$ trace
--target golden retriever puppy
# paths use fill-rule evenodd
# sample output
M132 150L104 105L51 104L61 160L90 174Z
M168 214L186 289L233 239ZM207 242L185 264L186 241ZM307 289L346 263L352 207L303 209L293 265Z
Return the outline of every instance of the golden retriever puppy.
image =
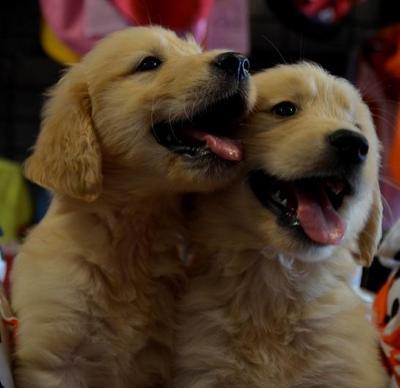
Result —
M12 305L19 321L16 338L15 375L18 387L40 388L163 387L170 377L171 353L174 347L175 299L184 279L176 251L180 232L180 194L189 191L211 190L228 182L235 174L243 153L239 142L230 138L236 122L250 108L253 97L246 58L236 53L219 51L203 52L192 40L181 40L172 32L156 27L129 29L112 35L103 41L77 65L72 67L51 92L44 110L42 128L33 154L26 163L26 174L30 179L54 192L54 198L46 217L30 234L17 257L13 274Z
M385 373L380 363L375 333L367 319L364 307L349 285L353 256L361 265L370 263L380 233L381 207L378 182L379 147L369 111L356 90L345 80L333 77L314 65L300 64L276 67L254 77L258 93L255 111L250 117L243 137L249 168L248 177L217 193L196 195L191 223L192 241L199 265L182 304L182 313L178 344L177 374L174 388L228 387L253 388L379 388L385 385Z

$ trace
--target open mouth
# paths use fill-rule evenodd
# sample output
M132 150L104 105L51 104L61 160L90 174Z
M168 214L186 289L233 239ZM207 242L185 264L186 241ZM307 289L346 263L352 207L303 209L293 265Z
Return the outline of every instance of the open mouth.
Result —
M180 121L162 122L155 124L152 128L152 133L158 143L175 153L185 155L192 158L197 157L203 157L215 155L221 159L229 161L239 161L243 159L243 150L240 141L230 138L234 131L234 128L247 110L246 97L239 92L231 96L220 100L212 104L207 105L197 112L189 119L185 119Z
M253 192L260 202L277 216L280 225L296 229L302 232L311 242L322 245L339 244L343 239L346 228L346 222L341 216L339 212L346 196L352 195L353 189L347 180L337 176L313 177L289 181L278 179L267 174L260 170L256 170L249 175L249 183Z

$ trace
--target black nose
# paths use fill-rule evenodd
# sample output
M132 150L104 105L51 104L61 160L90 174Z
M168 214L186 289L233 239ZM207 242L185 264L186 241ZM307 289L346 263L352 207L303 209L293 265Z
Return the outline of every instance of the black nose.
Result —
M339 129L334 132L330 135L328 137L329 142L335 150L345 161L353 163L359 163L363 162L366 158L369 150L369 146L368 141L363 135L357 132L351 130L345 129Z
M241 81L249 77L250 61L243 55L233 52L226 52L219 55L214 59L213 64L214 66L223 71L230 76L234 76L237 80Z

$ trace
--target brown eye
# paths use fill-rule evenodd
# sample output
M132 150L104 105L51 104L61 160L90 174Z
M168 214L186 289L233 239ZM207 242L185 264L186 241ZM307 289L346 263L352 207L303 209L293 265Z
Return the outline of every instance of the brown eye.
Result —
M151 71L157 69L162 63L162 62L159 58L152 56L147 56L149 57L145 57L139 64L136 70L137 71L145 72L146 71Z
M297 110L297 106L291 102L289 101L286 101L279 103L276 105L271 109L272 113L276 114L276 115L284 117L288 117L293 115L296 114Z

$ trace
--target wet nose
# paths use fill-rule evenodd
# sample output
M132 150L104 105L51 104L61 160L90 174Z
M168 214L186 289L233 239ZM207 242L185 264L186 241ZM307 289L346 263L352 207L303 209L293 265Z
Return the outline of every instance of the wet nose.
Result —
M369 149L368 141L365 136L357 132L351 130L345 129L339 129L334 132L328 136L328 140L330 144L334 149L338 155L346 161L354 164L358 164L362 162L366 159Z
M218 69L223 71L227 74L234 77L238 80L241 81L245 79L249 76L250 63L247 57L238 53L232 52L226 52L219 55L214 59L213 64Z

